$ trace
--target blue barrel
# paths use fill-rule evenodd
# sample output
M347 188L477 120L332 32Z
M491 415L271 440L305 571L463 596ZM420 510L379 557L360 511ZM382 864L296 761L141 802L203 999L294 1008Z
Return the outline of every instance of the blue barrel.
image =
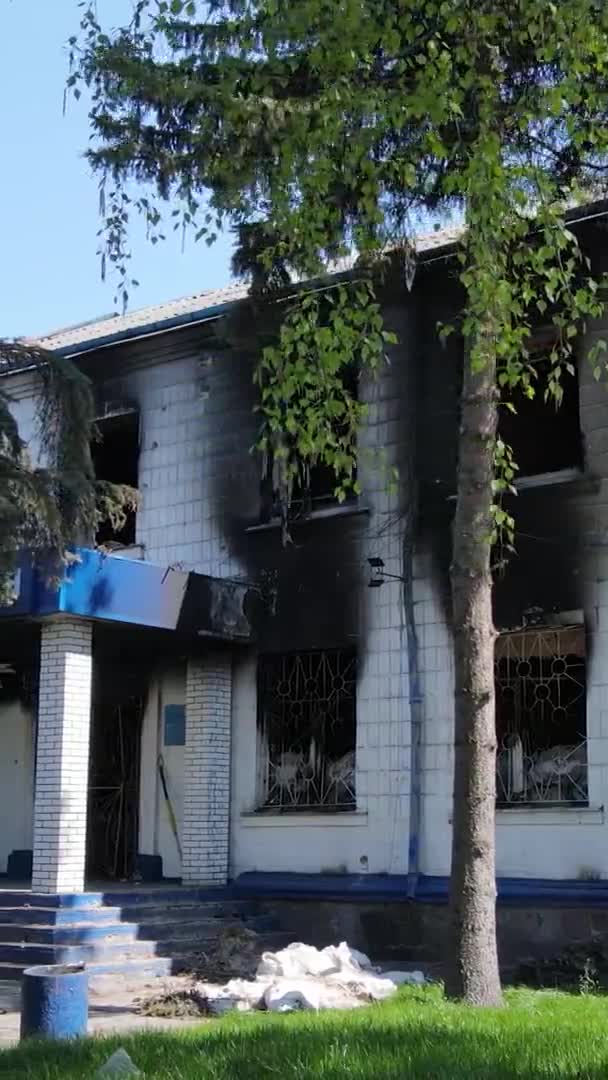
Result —
M85 1036L87 1032L88 1006L88 976L83 964L38 966L26 969L22 975L21 1040L30 1037L56 1039L67 1039Z

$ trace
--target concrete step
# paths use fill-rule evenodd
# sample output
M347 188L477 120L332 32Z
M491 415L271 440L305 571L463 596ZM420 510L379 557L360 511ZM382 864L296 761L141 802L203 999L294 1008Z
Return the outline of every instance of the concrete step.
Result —
M182 889L140 889L135 886L133 891L79 894L52 898L38 894L9 892L0 893L0 978L18 978L25 967L48 964L84 963L92 973L107 974L162 975L187 966L188 961L209 950L225 928L234 924L249 928L259 934L259 952L282 947L289 942L291 936L278 934L276 918L262 912L256 900L232 898L220 890Z
M175 912L168 911L154 920L143 922L117 922L103 921L98 924L68 924L4 923L0 920L0 943L21 942L37 942L43 944L78 944L119 937L123 940L147 938L157 939L158 935L209 939L215 937L228 925L241 925L261 934L277 928L276 920L271 916L256 916L245 919L197 918L193 917L185 920L178 919Z
M97 925L42 925L0 924L0 947L4 944L16 943L20 944L35 943L46 945L76 945L118 940L126 942L143 937L136 925L128 923L117 923L108 921Z
M277 921L271 916L257 916L244 919L226 918L207 919L203 917L199 918L194 917L184 920L179 919L174 912L168 912L152 920L145 919L135 924L138 929L137 936L156 939L160 936L167 937L202 939L207 940L215 938L228 927L237 926L252 930L257 933L265 933L278 929Z
M120 889L110 887L103 891L89 891L82 893L49 894L33 892L26 889L0 889L0 908L33 907L64 908L77 909L97 907L127 907L165 904L185 906L204 904L220 908L227 904L234 905L235 909L255 911L257 905L255 900L245 897L234 898L228 888L185 887L173 885L150 887L138 885L128 885Z
M112 906L68 907L28 906L0 907L0 925L13 924L36 926L56 925L69 926L92 926L102 924L127 922L138 923L171 919L180 923L217 919L218 921L256 917L255 908L248 903L190 902L186 904L165 903L157 895L147 903L124 905L120 907Z
M39 893L28 890L8 890L0 889L0 908L32 907L66 908L73 909L82 908L101 907L104 902L104 894L97 892L71 893L53 894Z
M175 962L172 957L156 956L152 958L143 960L140 959L127 961L111 961L87 963L86 968L90 975L117 974L140 977L159 977L174 974L176 970Z
M119 974L136 978L153 977L160 977L172 974L176 969L175 963L171 957L157 956L153 957L128 960L115 959L86 963L86 970L92 975ZM0 963L0 980L20 980L24 969L31 965L23 963Z
M76 909L29 906L0 908L0 923L5 924L48 926L58 925L69 926L90 926L122 921L120 909L114 908L93 907Z
M169 927L167 932L155 939L146 938L147 943L153 946L158 955L171 955L176 957L195 956L212 950L218 939L216 935L209 937L192 938L191 936L176 936ZM293 935L276 931L272 933L259 934L258 939L258 953L283 948L293 940Z
M190 942L182 938L167 937L156 941L144 940L94 946L60 946L56 947L33 944L22 946L0 946L0 979L18 980L26 967L42 964L76 963L83 962L91 975L119 973L136 977L147 977L163 976L185 970L200 959L200 954L205 951L205 944L212 945L214 940ZM258 954L267 951L276 951L287 946L293 939L293 935L283 930L259 935Z
M16 963L30 966L52 964L66 964L96 962L102 962L106 960L146 958L156 956L156 943L142 940L124 943L120 941L112 943L104 942L94 944L64 945L44 945L35 943L17 944L0 944L0 964L9 964Z
M115 907L109 910L120 911L120 920L142 924L161 919L171 918L175 921L184 922L205 919L228 920L254 917L257 911L251 904L235 902L204 902L191 901L178 904L165 900L157 896L154 900L150 899L149 902L135 904L125 903L119 908Z
M157 906L186 907L195 906L204 906L210 909L223 910L228 906L233 907L235 911L247 911L254 912L258 906L255 900L245 897L234 898L228 890L178 887L147 889L134 886L118 890L109 890L99 895L101 905L125 908Z

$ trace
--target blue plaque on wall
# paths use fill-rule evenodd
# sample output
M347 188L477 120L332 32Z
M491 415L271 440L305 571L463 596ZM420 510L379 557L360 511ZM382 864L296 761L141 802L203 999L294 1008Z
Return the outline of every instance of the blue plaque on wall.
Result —
M174 746L185 746L185 705L171 704L164 707L164 743L165 747Z

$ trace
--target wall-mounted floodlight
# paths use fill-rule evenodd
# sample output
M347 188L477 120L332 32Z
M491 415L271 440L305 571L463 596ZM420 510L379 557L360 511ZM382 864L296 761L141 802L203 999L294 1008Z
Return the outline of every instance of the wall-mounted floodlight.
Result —
M383 585L387 579L402 581L406 580L402 576L387 572L384 568L384 560L380 557L369 557L367 560L371 570L371 575L368 583L368 587L373 588L377 588Z

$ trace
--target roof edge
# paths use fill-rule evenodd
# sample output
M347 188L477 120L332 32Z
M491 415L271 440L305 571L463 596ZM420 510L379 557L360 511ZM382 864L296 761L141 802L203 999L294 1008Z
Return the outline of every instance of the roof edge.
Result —
M76 357L126 342L215 320L224 316L230 311L247 300L248 292L241 294L211 306L202 305L194 310L175 315L162 317L101 335L84 338L80 341L56 346L50 344L43 346L59 357ZM444 242L419 249L417 257L420 264L428 264L452 257L466 230L465 224L437 230L437 236L452 231L453 235ZM566 223L574 225L595 218L608 216L608 199L598 199L573 208L565 214ZM317 278L295 284L287 292L291 294L304 286L312 288L323 288L348 278L357 271L358 266L354 264L347 269L335 270ZM0 373L0 377L30 370L28 365ZM41 342L51 341L54 334L36 339ZM278 293L276 299L284 299L285 295Z
M60 357L73 357L108 347L126 341L183 328L190 324L194 325L217 319L225 314L237 304L242 302L242 299L234 299L212 307L203 307L194 311L171 317L154 320L148 323L126 328L113 333L87 339L77 343L56 347L49 346L49 351Z

